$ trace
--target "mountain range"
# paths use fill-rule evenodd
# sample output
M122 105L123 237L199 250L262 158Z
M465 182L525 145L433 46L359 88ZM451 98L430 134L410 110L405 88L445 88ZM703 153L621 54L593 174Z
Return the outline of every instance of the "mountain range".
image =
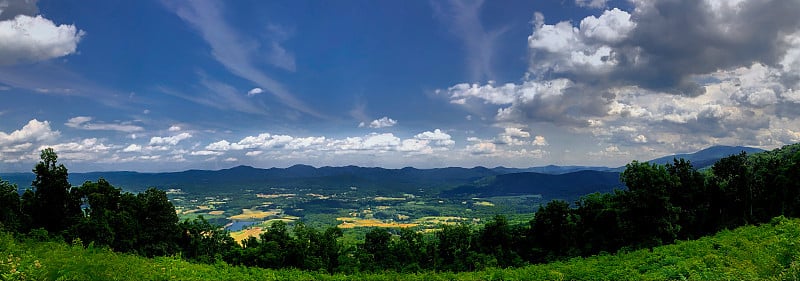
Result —
M290 167L262 169L248 166L240 166L216 171L200 170L161 173L113 172L70 173L69 180L74 185L79 185L86 181L94 181L101 177L123 190L137 192L149 187L167 188L180 188L189 192L237 192L244 189L265 190L278 188L288 190L302 189L312 191L332 192L354 190L379 195L389 195L403 193L423 193L445 197L478 197L535 194L540 194L546 198L570 198L597 191L602 192L624 187L619 180L619 174L625 167L561 166L553 165L527 168L485 167L464 168L456 167L428 169L406 168L396 169L350 166L317 168L305 165L295 165ZM647 161L659 164L671 163L673 158L683 158L692 162L696 168L708 167L721 158L742 152L755 153L764 151L756 148L733 146L716 146L693 153L672 155ZM33 173L0 173L0 178L17 184L22 191L28 187L34 178Z

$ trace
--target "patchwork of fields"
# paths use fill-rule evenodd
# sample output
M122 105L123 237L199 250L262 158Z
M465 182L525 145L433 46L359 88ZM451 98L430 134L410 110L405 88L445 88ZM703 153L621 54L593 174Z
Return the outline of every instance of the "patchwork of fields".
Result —
M535 209L544 202L541 196L531 195L460 199L441 198L421 192L417 194L405 193L389 196L373 196L361 193L355 188L348 191L326 194L303 189L289 190L282 188L245 189L235 193L197 194L186 192L178 188L172 188L168 193L170 200L176 207L176 212L182 220L202 216L213 223L227 227L236 241L241 241L250 236L256 236L265 231L271 223L280 220L289 224L300 222L317 227L337 226L350 235L359 235L366 231L358 229L367 227L410 228L422 232L430 232L445 224L465 223L478 225L496 214L508 214L511 219L518 218L522 222L530 219Z

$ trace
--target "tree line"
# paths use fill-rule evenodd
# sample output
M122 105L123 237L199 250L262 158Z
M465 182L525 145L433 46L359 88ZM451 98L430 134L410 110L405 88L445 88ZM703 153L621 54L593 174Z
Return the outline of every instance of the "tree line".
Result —
M138 194L123 192L102 179L72 188L67 180L67 169L58 162L53 149L43 149L40 161L33 170L36 176L31 188L19 196L16 186L0 180L0 226L7 231L41 237L54 236L67 241L80 241L86 245L105 246L117 251L134 253L145 256L176 255L191 260L208 263L223 262L230 264L268 268L295 268L333 273L337 272L384 271L413 272L426 270L445 271L468 271L491 267L507 267L658 246L680 240L697 238L725 229L766 222L775 216L800 217L800 143L767 152L749 155L744 152L721 159L709 169L699 170L683 159L675 159L672 164L660 165L634 161L626 166L620 178L627 188L608 193L596 193L585 195L572 204L562 200L554 200L541 207L527 224L511 224L503 215L497 215L479 228L467 224L443 225L434 234L424 234L408 228L398 229L374 228L367 233L364 240L355 244L341 243L342 232L337 226L319 230L297 222L291 227L280 221L274 223L261 235L236 243L223 228L211 224L203 218L180 221L165 192L152 188Z

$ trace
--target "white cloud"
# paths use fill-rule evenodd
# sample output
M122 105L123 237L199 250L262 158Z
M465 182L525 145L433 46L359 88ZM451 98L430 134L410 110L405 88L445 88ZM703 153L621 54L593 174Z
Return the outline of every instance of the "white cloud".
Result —
M179 126L177 125L173 125L168 128L168 131L173 132L180 131L183 129Z
M396 147L401 144L401 139L397 137L390 133L385 133L381 134L371 134L364 138L362 144L364 149L375 150L392 150Z
M432 141L441 146L450 146L456 144L452 139L451 135L444 132L439 129L435 129L433 132L427 131L420 133L414 136L415 139L422 140Z
M97 138L87 138L89 139L84 139L78 142L70 142L51 145L43 145L38 148L37 152L46 148L51 148L58 153L59 159L75 161L94 161L105 160L110 151L117 147L113 145L107 145Z
M283 103L296 110L318 117L326 117L296 98L279 82L270 77L255 64L259 59L259 50L264 51L256 41L248 37L231 26L223 17L225 8L223 2L211 1L170 1L164 0L165 5L184 21L197 30L210 47L213 57L232 73L250 81L273 94ZM275 66L283 68L290 71L294 71L293 64L287 64L290 54L281 47L271 44L267 60ZM277 30L267 30L271 35Z
M130 145L123 149L122 152L141 152L142 150L142 146L135 144L130 144Z
M231 149L231 143L225 140L221 140L213 143L211 143L205 147L206 150L221 151L226 151Z
M230 157L225 159L222 161L229 162L235 162L239 160L236 158Z
M472 154L480 155L487 154L494 154L497 150L495 143L482 141L474 144L468 145L465 149Z
M382 118L374 120L373 121L369 123L369 127L372 128L380 128L391 127L397 124L397 121L388 117L382 117ZM363 122L359 123L359 127L364 127L368 125Z
M545 138L545 137L536 135L532 143L533 145L538 146L547 146L548 144L548 143Z
M180 142L193 136L189 133L185 133L185 132L174 136L164 137L152 137L150 140L149 144L152 145L176 145Z
M244 154L247 156L257 156L263 153L263 151L249 151Z
M530 137L530 133L523 131L522 129L510 127L511 128L504 128L504 132L501 134L512 137L524 138L528 138Z
M39 121L36 119L32 119L19 130L16 130L9 134L0 131L0 146L10 144L16 144L26 142L39 142L54 139L59 136L60 132L51 130L50 126L48 121Z
M78 116L69 119L65 124L68 127L86 130L110 130L115 131L126 132L130 133L145 130L140 126L138 126L127 123L114 124L102 123L89 123L94 118L86 116Z
M26 15L18 15L12 19L0 21L0 65L7 65L19 63L40 61L65 56L76 52L78 42L86 34L72 25L58 25L40 15L34 17Z
M197 156L208 156L212 155L217 156L224 154L223 152L215 151L202 150L200 151L194 151L190 153L190 155Z
M264 92L262 88L260 88L256 87L248 91L247 96L254 96L260 94Z
M575 0L575 4L582 7L601 8L603 8L607 6L607 4L608 0Z
M470 79L474 81L482 81L486 79L492 79L494 75L492 70L492 66L495 54L495 44L508 28L502 26L492 30L486 30L483 25L481 20L481 16L483 1L435 1L431 2L435 12L435 17L444 23L448 28L452 34L459 38L462 42L466 51L466 58L470 73Z
M624 39L636 27L636 23L631 20L631 15L624 11L614 8L614 9L606 11L599 17L589 16L580 21L580 32L585 38L599 41L605 43L617 43Z

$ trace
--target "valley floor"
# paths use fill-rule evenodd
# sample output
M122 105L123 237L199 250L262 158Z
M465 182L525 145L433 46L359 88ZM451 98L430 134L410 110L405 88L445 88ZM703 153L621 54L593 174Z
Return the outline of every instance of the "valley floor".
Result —
M61 242L43 242L21 241L6 233L0 233L0 280L796 280L800 279L800 219L788 219L780 217L760 226L747 226L692 241L681 241L675 244L648 249L582 258L576 258L566 261L508 269L489 269L480 271L456 273L444 272L398 273L392 272L349 275L292 270L273 270L230 266L222 263L212 265L189 263L178 257L161 257L152 259L126 254L116 253L100 248L84 248L78 243L71 245Z

